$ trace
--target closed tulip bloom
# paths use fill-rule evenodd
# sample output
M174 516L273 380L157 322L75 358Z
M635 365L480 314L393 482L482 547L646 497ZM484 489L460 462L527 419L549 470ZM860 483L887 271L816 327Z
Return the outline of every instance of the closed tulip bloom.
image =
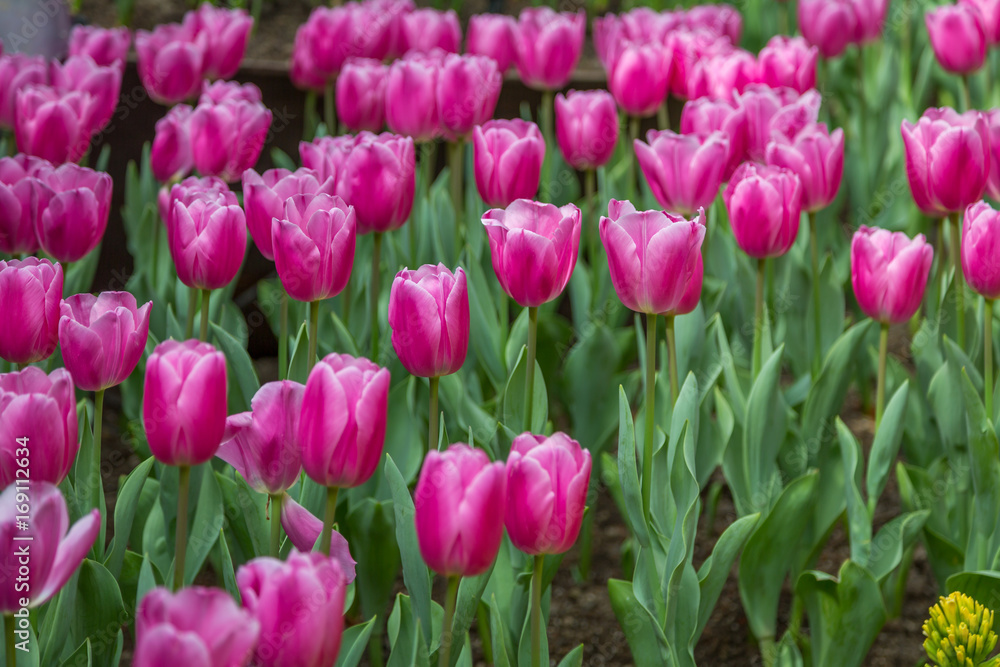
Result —
M687 98L694 99L705 97L733 100L735 95L741 93L750 85L754 83L757 77L757 63L752 53L740 49L733 49L720 53L707 55L689 69L687 84Z
M803 94L816 86L816 66L819 53L817 47L809 45L804 38L775 35L758 54L758 81L772 87L789 87Z
M321 182L316 172L306 168L301 168L293 172L278 167L259 174L252 169L247 169L242 175L242 186L247 226L255 244L266 259L273 261L274 257L271 236L273 218L283 218L285 202L294 195L335 194L335 182L331 179Z
M767 163L788 169L798 176L802 184L802 209L808 212L815 212L828 206L835 198L839 190L843 171L844 149L843 131L839 128L830 134L824 124L816 124L808 127L799 132L794 139L788 140L780 136L769 144L766 153Z
M289 494L285 493L282 501L281 524L293 546L300 551L305 552L312 551L321 534L323 521L295 501ZM356 562L351 555L347 541L337 530L331 530L330 557L337 560L345 576L347 583L354 581L356 574Z
M484 56L448 55L438 73L437 80L437 102L440 125L445 138L452 141L470 134L474 126L484 123L492 118L500 94L502 79L495 62L490 58Z
M69 163L45 175L43 179L53 192L53 196L36 222L36 232L41 248L52 257L61 262L72 262L80 260L98 246L106 229L110 210L112 190L112 179L108 174Z
M115 66L123 70L131 42L131 35L128 27L107 28L85 25L74 25L70 32L69 43L69 56L87 55L97 64L103 66Z
M355 211L338 196L296 194L286 200L284 212L280 218L276 217L272 220L272 246L277 273L288 295L301 302L317 301L335 296L346 287L353 266L357 225Z
M558 93L554 103L556 134L559 147L564 158L569 165L578 170L589 170L606 164L611 159L618 141L619 130L617 112L614 99L606 90L575 91L571 90L564 96Z
M725 4L704 4L694 6L686 11L684 17L684 23L689 29L696 30L700 28L709 30L717 35L727 37L735 45L739 44L742 31L742 18L740 13L735 7Z
M316 92L324 92L328 79L328 74L320 68L319 64L315 59L311 44L314 39L315 28L308 22L298 26L293 44L291 60L289 70L289 77L294 86L300 89ZM328 9L323 6L318 6L315 11Z
M942 68L953 73L967 75L980 69L985 62L987 47L986 36L981 15L977 9L968 5L944 5L925 13L925 21L931 44L937 59Z
M478 192L488 206L503 207L520 198L531 199L537 193L546 146L538 125L519 119L507 120L491 120L473 130L474 160L474 172Z
M339 653L344 622L343 618L347 580L337 560L318 552L304 553L293 551L284 562L270 557L257 558L240 567L237 573L237 582L245 607L260 625L260 637L252 663L261 667L326 667L334 664Z
M53 63L50 72L51 85L59 92L66 93L77 91L86 93L93 97L91 114L86 122L91 133L97 132L104 128L111 120L117 107L121 90L122 69L117 66L100 66L87 55L70 56L64 63Z
M927 109L915 126L904 119L901 128L906 156L907 174L914 201L924 214L940 217L961 210L982 198L991 168L989 130L983 115L976 110L960 114L949 108Z
M800 0L798 7L798 23L803 36L809 43L817 47L824 58L833 58L842 54L858 33L858 17L853 0Z
M507 472L503 462L491 463L485 452L458 442L443 452L432 450L426 456L414 494L416 532L421 555L431 569L444 576L474 577L486 572L497 556L503 535L503 522L497 511L506 501Z
M525 8L520 13L515 32L516 64L521 80L531 88L546 90L557 90L563 88L570 79L580 57L585 37L586 25L586 16L584 12L557 12L547 6Z
M327 136L317 138L310 142L299 142L299 153L304 167L316 171L321 182L331 178L336 182L343 172L343 165L358 139L350 134L333 137Z
M647 135L648 144L636 139L634 146L638 162L654 196L664 209L688 218L700 209L711 205L717 194L723 178L729 151L729 139L722 133L678 135L669 130L659 131L651 130Z
M260 625L249 612L241 608L225 590L193 586L173 593L162 587L154 588L143 597L136 613L136 647L133 662L134 667L165 667L169 665L187 665L191 667L240 667L248 663L258 639Z
M18 439L25 438L32 453L30 461L30 479L59 485L65 478L74 462L79 449L78 430L74 388L70 374L66 369L57 369L48 375L38 367L29 367L19 372L0 374L0 440L0 487L12 486L17 479L17 461L24 458L17 455Z
M441 11L433 8L420 8L407 13L401 17L401 22L407 51L427 52L435 48L439 48L449 53L458 53L462 42L462 33L457 14L454 10Z
M625 306L632 310L649 314L678 314L688 304L684 298L693 282L697 281L696 291L700 296L701 276L700 267L701 247L705 236L704 211L699 211L696 219L690 220L661 211L638 212L630 202L622 202L612 199L609 205L609 216L601 218L599 229L601 239L607 253L612 283L619 298Z
M250 487L261 493L278 494L292 486L296 482L301 471L301 449L298 439L298 422L305 388L301 383L286 381L264 383L252 398L250 411L229 416L226 422L226 433L216 456L232 465L244 478Z
M878 40L881 36L890 0L853 0L857 22L855 39L858 43L862 44Z
M243 208L227 202L225 197L208 192L187 204L179 200L174 201L167 226L169 248L179 278L184 285L202 290L219 289L229 284L235 277L243 261L246 247L246 223Z
M154 137L150 151L150 165L154 176L161 184L190 173L194 166L190 139L190 118L193 111L192 107L184 104L178 104L171 108L166 115L156 122Z
M986 187L986 191L993 200L1000 200L1000 108L982 112L983 118L988 127L990 151L990 169ZM0 166L0 181L3 181L3 170ZM2 196L2 185L0 185L0 196ZM2 239L2 232L0 232L0 239Z
M227 101L240 101L254 103L262 103L262 94L258 86L252 83L241 83L234 81L210 81L203 81L199 104L220 104Z
M15 129L15 120L17 113L17 99L19 91L32 84L45 85L49 84L49 68L46 59L42 56L35 56L18 53L0 55L0 127L10 130Z
M235 75L244 56L253 24L253 20L245 10L218 7L205 3L185 15L184 22L193 35L193 41L203 49L203 76L212 79L230 79Z
M227 406L227 381L225 356L210 344L194 340L180 341L171 339L158 345L147 359L143 395L143 421L150 450L158 460L168 465L195 466L210 460L216 453L225 433Z
M477 14L469 17L466 39L466 53L481 55L492 58L497 64L498 70L502 73L506 72L514 62L516 51L514 36L517 24L513 17L501 14Z
M180 201L186 206L195 200L207 196L211 197L215 195L221 196L227 205L238 206L238 199L225 182L215 176L202 177L190 176L175 184L169 190L162 186L158 193L158 211L163 222L168 224L174 201Z
M238 181L245 170L255 165L262 149L272 120L272 114L263 104L231 100L219 104L198 106L190 117L190 132L193 162L201 174L218 176L227 182Z
M507 494L505 514L505 524L509 538L516 547L528 555L557 554L566 552L577 539L585 507L591 468L590 451L582 450L578 442L560 431L548 436L524 433L513 439L507 462Z
M737 50L727 38L718 36L703 30L692 32L685 30L671 31L663 41L672 54L672 65L671 78L669 86L672 93L680 98L691 99L709 95L710 88L709 83L715 81L715 72L707 71L710 62L716 67L721 67L726 64L725 57ZM722 94L717 99L732 99L732 94ZM720 81L729 78L735 81L736 77L730 76L725 77L719 76ZM740 62L736 62L737 68L738 72Z
M468 346L470 318L466 273L459 267L454 274L442 264L425 265L414 271L405 268L397 274L392 284L389 301L388 321L392 331L392 344L402 364L411 374L422 377L438 377L458 372L465 360Z
M308 476L319 484L328 487L351 488L365 483L377 469L384 447L390 378L389 371L364 358L354 358L345 354L330 354L319 361L310 373L306 386L300 422L299 439L301 443L303 468Z
M89 148L92 130L91 123L97 108L96 99L84 92L60 93L51 87L31 85L18 92L17 101L17 115L15 132L18 146L24 153L45 159L55 164L79 161Z
M25 607L35 608L52 598L69 580L82 562L98 536L101 520L99 510L92 509L71 526L65 500L54 484L33 480L25 487L9 483L0 495L0 548L0 614L11 615ZM27 568L30 588L17 575L21 568ZM19 509L23 502L23 494L29 498L27 517ZM22 555L25 544L30 545L30 559ZM39 460L36 456L31 462L32 474ZM20 604L25 597L29 600L27 605ZM20 526L25 519L27 527ZM33 441L29 447L38 445Z
M138 308L135 297L127 292L104 292L96 296L88 293L72 296L62 301L59 328L59 338L63 361L78 388L87 391L100 391L123 383L136 367L145 349L148 337L150 301Z
M52 170L51 163L19 153L16 157L0 157L0 251L11 255L34 254L39 248L35 225L54 193L39 177L41 173Z
M716 131L722 132L728 140L728 149L726 163L723 173L723 180L728 181L732 174L744 159L747 152L748 133L746 109L726 100L712 100L704 98L687 102L683 107L680 124L681 134L709 134Z
M851 277L855 296L862 311L870 317L882 323L896 324L908 321L916 312L922 301L933 258L933 251L921 233L912 240L901 232L892 232L883 229L861 226L853 237L851 245Z
M797 235L801 214L802 185L798 177L791 171L778 167L765 166L747 162L737 169L724 193L724 199L735 239L742 250L751 257L758 259L783 255L791 248Z
M608 70L608 88L618 104L627 114L637 117L647 117L653 115L665 100L671 67L670 53L660 44L627 42L618 47Z
M381 61L364 58L352 58L347 61L337 79L335 99L338 119L353 132L366 131L378 132L385 123L385 91L388 73L388 68Z
M968 207L963 217L963 227L961 253L963 274L970 287L988 299L1000 298L1000 214L987 203L982 201Z
M958 5L967 5L979 11L981 18L981 22L988 45L1000 44L1000 2L997 0L958 0Z
M418 142L431 141L441 133L436 98L438 67L433 63L414 54L395 62L390 66L386 87L385 113L387 125L392 132L409 136Z
M53 264L49 260L30 257L23 260L0 260L0 311L15 325L0 328L0 357L12 363L27 364L48 358L55 350L58 340L58 326L63 286L63 271L60 263Z
M203 79L204 57L203 50L193 42L188 30L176 24L161 24L151 32L140 30L136 32L135 42L138 72L141 82L153 100L161 104L170 105L192 99L199 93Z
M812 90L801 96L790 88L772 89L765 86L753 85L738 97L738 104L746 110L747 148L746 157L751 160L762 162L766 159L767 146L777 133L793 139L801 129L817 122L821 100L817 91Z

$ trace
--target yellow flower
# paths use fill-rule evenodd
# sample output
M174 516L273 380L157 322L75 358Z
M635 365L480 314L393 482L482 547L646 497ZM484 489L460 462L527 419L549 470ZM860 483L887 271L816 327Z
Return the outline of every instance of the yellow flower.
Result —
M938 603L929 609L930 618L923 624L924 648L931 661L942 667L992 667L1000 662L1000 658L987 660L997 644L998 636L992 629L994 613L969 596L956 592L940 598Z

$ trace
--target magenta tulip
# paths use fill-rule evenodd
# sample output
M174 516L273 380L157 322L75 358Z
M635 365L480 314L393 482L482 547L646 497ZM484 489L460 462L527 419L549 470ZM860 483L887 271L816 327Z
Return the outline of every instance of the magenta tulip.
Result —
M747 162L737 169L724 193L724 199L734 236L741 249L751 257L759 259L783 255L791 248L797 235L801 214L802 185L798 177L791 171L778 167L765 166Z
M347 488L362 485L373 475L378 466L384 446L390 379L389 371L364 358L354 358L348 355L330 354L318 362L311 371L306 385L300 422L299 439L302 446L302 463L306 474L321 486Z
M927 109L915 126L904 119L901 128L906 156L907 174L915 204L927 215L941 217L961 210L982 198L991 168L989 130L982 114L976 110L960 114L949 108Z
M843 171L844 151L843 131L839 128L830 134L823 123L805 127L791 141L779 135L769 143L766 151L767 163L790 170L798 176L802 185L802 209L808 212L814 212L829 206L836 196L840 186Z
M385 91L389 69L379 60L363 58L353 58L346 61L340 74L337 78L335 99L338 118L346 127L355 132L364 130L378 132L385 123Z
M301 449L298 439L298 425L305 387L298 382L286 381L264 383L252 398L250 411L229 416L226 422L226 433L216 455L234 467L254 490L273 495L278 494L292 486L298 479L301 469Z
M188 203L175 198L167 223L168 243L178 276L183 284L201 290L219 289L229 284L236 277L244 258L246 246L246 223L243 209L229 201L228 197L212 192L205 192Z
M87 293L72 296L62 301L59 328L59 341L64 363L78 388L87 391L100 391L123 383L136 367L145 349L148 337L150 301L138 308L135 297L127 292L103 292L97 296Z
M131 42L131 35L129 29L124 26L113 28L102 28L98 26L76 25L71 30L69 40L69 56L84 55L89 56L97 64L103 66L115 66L123 71Z
M336 7L318 7L312 11L307 22L299 27L294 42L291 70L292 80L298 87L322 91L326 82L334 80L341 70L346 60L353 57L363 57L382 60L389 56L390 44L390 29L397 24L400 17L400 12L379 10L372 4L347 3Z
M977 9L966 4L940 6L926 13L925 20L932 48L941 67L949 72L965 75L975 72L982 67L986 59L987 43L982 16Z
M922 300L933 258L933 251L921 233L912 240L903 233L862 226L854 235L851 246L851 277L855 296L861 309L866 315L882 323L896 324L908 321L917 312Z
M723 171L723 180L728 181L732 174L744 159L747 152L748 133L746 109L726 100L711 100L704 98L687 102L683 107L680 124L681 134L701 134L706 135L719 130L728 138L728 150L725 167Z
M150 165L154 176L158 181L165 183L188 174L194 167L190 138L190 120L193 108L184 104L178 104L171 108L166 115L156 123L154 137L150 151Z
M261 667L326 667L334 664L340 651L347 580L337 560L317 552L305 553L293 551L284 562L268 557L254 559L237 570L237 582L244 605L260 625L260 637L252 663Z
M169 190L165 187L161 187L158 194L158 210L161 220L168 225L174 201L180 201L186 206L195 200L207 196L211 198L215 195L221 196L227 205L238 206L238 199L225 182L214 176L202 177L190 176L173 185Z
M855 41L862 44L878 40L881 36L888 9L889 0L853 0L857 22L855 36Z
M227 101L238 101L253 103L262 103L262 94L258 86L252 83L241 83L234 81L218 81L210 82L206 80L202 85L201 94L198 101L199 105L206 104L220 104Z
M266 171L262 175L251 169L247 169L242 175L242 186L247 226L255 244L266 259L274 260L272 241L272 222L274 218L283 218L285 202L294 195L335 194L335 183L332 178L320 183L316 172L302 167L294 172L277 168Z
M491 120L473 130L474 160L474 171L477 188L481 197L488 206L504 207L518 199L534 197L537 192L546 148L545 142L537 125L520 119L507 120Z
M450 141L462 138L469 134L476 125L481 125L492 118L499 98L502 81L501 73L492 59L484 56L464 55L448 55L439 71L437 78L437 103L439 120L444 137Z
M63 271L61 265L48 260L29 257L23 260L0 260L0 311L15 325L0 328L0 357L12 363L27 364L48 358L55 350L58 340L58 327L63 285Z
M719 99L733 100L735 95L741 93L750 85L754 83L757 77L757 63L753 55L741 49L727 49L720 53L708 54L688 69L686 97L693 99L704 97Z
M17 113L17 101L18 93L24 88L30 85L47 85L49 81L49 68L46 59L42 56L35 56L18 53L0 55L0 127L10 130L15 128L15 121Z
M347 285L354 261L356 228L356 216L353 207L349 206L338 196L296 194L285 200L284 214L272 220L271 239L277 273L288 295L299 301L311 302L333 297L341 292Z
M14 255L35 253L40 248L35 230L35 225L54 193L44 182L40 176L52 170L51 164L46 161L19 153L16 157L0 157L0 252Z
M571 89L565 96L557 94L554 105L557 142L567 164L578 170L589 170L606 164L612 158L619 136L618 119L614 98L605 90L575 91Z
M491 463L485 452L458 442L442 453L432 449L426 456L414 494L416 532L421 555L431 569L444 576L474 577L486 572L497 556L503 535L503 521L497 510L506 504L507 471L503 462Z
M0 575L0 613L11 616L25 607L37 607L53 597L70 579L93 545L99 533L101 518L99 511L94 509L87 513L71 526L65 500L56 486L46 482L32 480L27 486L8 484L0 496ZM31 459L31 473L39 461L37 456ZM25 495L29 500L26 518L23 509ZM26 578L17 575L25 569L29 572ZM38 444L29 442L29 448Z
M293 546L300 551L305 552L312 551L321 535L323 522L295 501L289 494L285 493L282 502L281 524ZM346 578L347 583L354 581L356 574L356 562L351 555L347 541L337 530L331 530L331 537L330 556L337 560Z
M67 163L42 177L53 193L48 205L36 221L36 233L41 249L60 262L79 261L98 246L106 230L111 204L112 180L109 174Z
M175 24L161 24L151 32L140 30L136 32L135 43L138 71L141 82L153 100L159 103L169 105L193 99L201 89L205 56L202 49L194 43L188 29Z
M653 115L665 100L671 67L670 53L661 44L626 42L618 47L612 57L608 73L608 88L618 104L628 115L636 117L647 117Z
M402 364L411 374L422 377L438 377L458 372L465 360L468 346L470 318L466 274L460 267L454 274L442 264L425 265L414 271L405 268L397 274L392 284L389 301L388 321L392 331L392 344Z
M440 124L436 96L438 72L437 65L417 52L395 62L390 66L386 87L385 113L387 125L392 132L409 136L416 142L431 141L440 134Z
M329 78L333 78L333 75L328 75L321 67L320 63L316 61L313 44L316 40L316 29L310 20L298 27L293 44L289 73L289 77L294 86L300 89L315 92L324 92ZM313 12L324 11L328 8L319 6Z
M818 92L814 90L809 91L801 96L791 88L774 89L759 85L752 85L742 94L738 96L738 105L746 110L747 146L747 158L760 162L765 161L767 145L778 132L788 138L794 138L801 129L817 122L821 100Z
M404 14L400 19L407 51L429 52L436 47L450 53L458 53L462 42L462 34L457 13L453 10L442 11L432 8L420 8Z
M858 33L858 17L853 0L800 0L798 7L798 21L803 37L811 44L817 47L824 58L833 58L842 54Z
M134 667L166 667L172 665L186 665L190 667L241 667L248 663L258 639L260 624L251 614L239 607L230 595L222 589L195 586L172 593L163 587L154 588L143 597L136 613L136 646L133 661Z
M211 459L216 453L225 433L227 405L227 381L225 356L210 344L194 340L180 341L171 339L158 345L147 359L143 395L143 421L150 450L158 460L169 465L182 466L198 465Z
M484 214L482 220L489 237L492 262L495 273L505 293L522 307L537 307L558 297L565 288L576 265L580 242L581 224L581 212L573 203L562 207L520 198L504 209L494 208Z
M254 166L263 147L272 119L272 114L263 104L243 101L227 101L220 104L209 105L199 104L190 117L190 132L193 162L201 174L218 176L227 182L238 181L245 170Z
M677 213L684 217L690 217L701 208L711 206L721 186L729 150L729 143L725 133L678 135L669 130L658 131L652 130L647 135L648 144L636 139L634 146L638 162L655 198L664 209Z
M632 310L649 314L681 314L681 310L690 305L691 292L700 295L701 279L701 247L705 235L704 212L699 210L696 219L690 220L661 211L638 212L630 202L622 202L612 199L609 205L609 215L600 219L599 233L607 254L612 283L619 298L625 306Z
M568 550L577 539L585 507L591 469L591 452L581 449L579 443L563 433L557 432L549 437L524 433L514 438L507 463L507 493L505 515L505 524L509 538L515 547L529 555L560 554Z
M984 121L987 125L989 133L990 157L990 169L985 190L993 200L1000 200L1000 109L994 109L982 113ZM0 166L0 181L3 180L3 170ZM0 196L2 196L2 185L0 185ZM2 240L2 231L0 231L0 240Z
M254 21L244 9L227 9L206 3L185 15L184 24L190 31L194 42L203 50L202 76L211 79L230 79L235 75L245 54Z
M90 115L85 122L91 134L103 129L111 120L117 107L121 90L122 70L116 66L99 66L88 55L71 56L63 64L53 63L50 72L51 85L58 91L65 94L78 91L89 94L93 100Z
M79 449L78 426L74 389L70 374L66 369L56 369L49 375L37 367L29 367L19 372L0 374L0 448L0 488L12 485L25 474L18 475L19 462L25 458L16 451L22 446L17 440L23 438L30 450L28 473L33 481L60 484L65 478L73 464Z
M521 80L532 89L557 90L563 88L569 80L581 55L586 29L586 12L557 12L546 6L525 8L520 13L515 32L516 64Z
M735 7L725 4L700 4L688 9L684 16L684 23L690 30L706 29L717 35L726 37L735 45L739 44L742 31L742 18L739 12Z
M55 164L79 161L89 148L93 128L91 124L98 109L98 101L89 94L81 91L61 93L49 86L30 85L17 93L17 111L15 132L18 148L27 154L45 159Z
M334 137L326 136L317 138L311 142L299 142L299 153L304 167L314 170L322 182L332 178L336 182L343 172L343 165L358 139L351 135L343 135Z
M514 37L517 24L513 17L501 14L477 14L469 17L466 39L466 52L472 54L483 55L491 58L496 62L498 70L502 73L506 72L514 62L516 51Z
M968 207L964 213L961 253L963 275L970 286L978 293L991 300L1000 298L1000 262L997 258L997 253L1000 248L1000 214L987 203L981 201Z
M817 47L811 46L802 37L788 37L776 34L758 54L758 81L773 88L789 87L803 94L816 86L816 68L819 53Z
M958 5L966 5L979 11L981 18L981 23L988 45L994 45L1000 42L1000 2L997 0L958 0Z

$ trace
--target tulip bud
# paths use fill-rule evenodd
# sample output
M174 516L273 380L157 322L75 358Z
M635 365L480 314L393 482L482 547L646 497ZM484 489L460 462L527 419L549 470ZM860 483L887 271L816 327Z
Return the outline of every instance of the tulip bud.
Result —
M814 212L829 206L835 198L839 189L843 172L844 144L843 131L839 128L830 134L824 124L816 124L803 129L791 141L779 135L768 144L766 154L768 164L788 169L798 176L802 184L802 209L808 212Z
M263 104L231 100L219 104L198 106L190 117L190 132L193 162L201 174L218 176L228 183L239 180L245 170L255 165L262 149L272 120L272 114Z
M981 69L986 59L987 43L982 17L977 9L966 4L940 6L926 13L925 20L932 48L939 63L947 71L958 74L967 75Z
M698 134L678 135L669 130L659 131L651 130L647 136L648 144L638 140L634 143L637 160L656 200L665 209L688 218L701 208L711 206L721 185L729 149L728 138L721 132L714 132L708 135Z
M411 374L422 377L438 377L458 372L465 360L468 346L470 318L466 274L460 267L453 275L443 264L423 266L415 271L404 269L397 274L392 284L389 301L388 321L392 331L392 344L402 364Z
M859 307L868 316L882 323L895 324L907 321L913 316L921 304L933 258L933 250L920 233L912 241L903 233L861 226L852 239L851 248L851 272L852 284Z
M352 131L359 132L365 130L375 132L380 131L385 122L385 91L389 68L376 59L353 58L345 62L336 84L336 103L337 115L341 122Z
M514 62L515 54L514 34L517 24L513 17L501 14L477 14L469 17L466 39L466 53L488 56L496 62L498 70L502 73L506 72Z
M61 263L79 261L98 246L106 229L111 205L112 179L107 173L94 171L68 162L42 177L53 193L48 205L36 221L36 234L42 249Z
M261 175L252 169L247 169L242 175L242 186L247 226L254 241L263 256L267 259L273 261L274 257L271 234L273 218L284 218L285 202L294 195L335 194L335 184L332 178L321 183L315 171L303 167L293 172L283 169L271 169Z
M582 10L576 13L566 12L557 12L546 6L527 8L521 11L515 31L516 65L521 79L530 89L557 90L563 88L570 79L580 57L586 32L586 13Z
M961 251L963 275L971 288L988 299L1000 298L1000 260L995 253L1000 244L1000 214L987 203L982 201L968 207L964 213Z
M161 24L151 32L140 30L136 32L135 44L137 57L137 66L140 80L152 99L158 103L169 105L192 99L199 92L202 82L205 57L202 48L192 42L193 37L187 28L174 24Z
M391 64L386 85L386 96L385 109L387 125L392 132L409 136L416 142L424 142L432 140L440 134L440 125L436 98L438 66L418 53L414 53Z
M143 421L150 450L158 460L168 465L195 466L210 460L216 453L224 435L227 407L227 382L225 357L210 344L193 340L179 341L171 339L158 345L147 359L143 395Z
M235 277L243 261L246 247L246 224L243 209L228 202L226 197L212 192L206 192L187 203L175 198L167 223L168 244L179 278L186 286L202 290L219 289L229 284Z
M462 35L457 13L453 10L442 11L432 8L420 8L404 14L400 19L407 51L428 52L435 48L439 48L450 53L458 53L462 42Z
M400 228L409 218L413 204L415 189L415 156L413 139L386 133L378 135L362 133L345 157L337 184L337 193L355 210L358 233L385 232Z
M161 220L168 225L174 201L181 201L186 207L195 200L207 196L211 199L214 194L221 196L226 204L232 206L238 206L238 199L225 182L215 176L201 177L190 176L173 185L169 190L162 186L158 193L158 210Z
M148 337L150 301L138 308L135 297L127 292L104 292L97 296L88 293L74 295L62 301L59 327L59 339L63 360L77 387L86 391L99 391L123 383L136 367L145 349Z
M502 78L493 60L483 56L449 55L439 70L437 78L437 101L439 120L443 134L450 141L465 137L475 126L486 122L492 118L500 93Z
M798 7L798 23L803 36L809 43L817 47L824 58L833 58L842 54L858 33L858 17L853 0L800 0Z
M759 165L747 162L737 169L724 193L724 199L734 236L741 249L750 256L758 259L783 255L791 248L797 235L801 214L802 185L798 177L787 169Z
M537 194L546 145L536 124L519 119L507 120L491 120L473 130L475 180L479 194L487 205L500 207L507 206L517 199L531 199Z
M818 56L818 47L811 46L802 37L790 37L776 34L760 52L758 58L758 81L773 88L789 87L803 94L816 86L816 68Z
M647 117L653 115L664 102L670 77L671 63L671 53L660 43L646 43L626 42L619 45L611 57L610 66L608 70L608 88L618 104L628 115L636 117Z
M150 152L150 165L154 176L160 183L165 183L188 174L194 166L191 149L190 132L190 118L193 111L192 107L184 104L178 104L171 108L165 116L156 122L155 133Z
M605 164L611 159L618 141L618 118L614 98L605 90L581 91L570 90L565 97L561 93L555 97L554 109L557 141L564 158L569 165L578 170L589 170Z
M55 350L58 340L58 326L63 286L63 271L61 265L47 260L30 257L23 260L0 260L0 311L15 325L0 328L0 357L12 363L27 364L48 358Z
M69 43L69 56L86 55L93 59L95 63L101 66L114 66L123 71L131 41L131 35L127 26L106 29L97 26L79 25L74 25L70 32Z

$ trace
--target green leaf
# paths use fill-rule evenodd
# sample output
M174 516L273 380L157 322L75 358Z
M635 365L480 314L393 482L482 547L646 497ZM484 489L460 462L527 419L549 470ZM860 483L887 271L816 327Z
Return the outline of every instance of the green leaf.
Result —
M289 366L288 379L304 384L306 383L310 370L308 367L308 332L306 324L304 323L300 325L297 335L293 339L290 335L289 346L290 361Z
M230 373L230 377L235 379L234 387L238 388L241 401L235 405L230 404L230 410L235 413L249 411L251 400L261 386L252 362L245 346L224 329L212 322L211 329L214 336L225 356Z
M130 473L121 486L116 500L114 516L115 535L105 563L112 575L116 577L120 574L128 540L134 519L139 496L155 460L151 457L143 461Z
M341 642L341 649L334 667L357 667L367 651L368 643L373 629L378 620L377 615L365 622L345 629Z
M454 644L458 645L466 635L474 619L482 597L491 577L495 562L488 570L477 577L465 577L461 581L456 602L456 607L451 629ZM450 656L450 666L455 667L462 652L452 650Z
M871 546L872 523L865 503L857 483L860 471L858 467L862 455L860 446L847 426L838 416L835 421L844 469L844 476L851 559L865 567L869 566L869 558Z
M808 394L802 416L802 437L808 441L812 438L819 442L823 442L823 428L826 420L838 414L843 403L852 374L853 362L858 356L858 350L871 326L872 320L867 319L853 326L840 336L830 349L825 359L819 376Z
M866 489L870 511L874 508L885 487L890 467L896 458L905 427L905 418L908 396L908 381L904 381L894 394L885 409L881 423L875 435L869 456L866 484Z
M650 540L644 512L636 460L635 435L631 410L623 387L619 386L619 424L618 472L626 510L626 515L631 531L641 546L649 548Z
M80 261L71 263L65 274L63 294L70 295L90 292L101 252L101 242Z
M116 647L108 632L109 628L119 628L127 614L115 577L101 564L86 558L80 566L77 588L77 601L74 622L74 635L78 638L92 637L93 641L92 649L93 665L97 667L116 667L115 655Z
M602 323L586 328L582 337L567 354L563 371L565 375L565 387L574 436L582 445L593 453L599 452L609 441L615 427L614 392L615 384L614 379L621 360L619 349L609 328Z
M776 457L786 431L786 410L784 401L781 397L779 384L783 346L780 346L764 363L747 400L744 432L745 472L750 498L742 500L753 510L766 508L768 495L765 491L776 469Z
M424 632L421 628L421 623L411 606L409 597L402 594L398 594L389 620L390 654L386 667L429 667L429 651L425 637L430 631ZM397 633L392 633L393 621L396 622Z
M90 639L88 637L74 652L63 661L59 663L61 667L92 667L94 663L93 647Z
M385 471L386 479L391 490L394 508L396 541L399 545L403 568L403 579L424 632L424 638L427 644L431 644L431 581L429 572L421 557L415 527L415 512L412 497L398 469L390 456L386 456Z
M502 353L501 338L502 334L496 307L493 302L490 286L479 263L471 258L463 266L467 273L470 316L470 343L476 357L480 362L494 388L499 389L503 384L506 374Z
M990 545L997 527L1000 509L1000 443L977 391L964 368L961 373L964 398L967 411L969 438L969 448L971 456L971 477L973 484L973 529L966 554L965 570L980 570L992 568L994 554L987 551L995 551Z
M622 628L636 664L643 664L646 660L651 664L669 665L669 649L666 637L654 618L643 605L639 603L634 594L632 582L609 578L608 588L613 610L621 628Z
M148 556L143 556L143 561L140 569L136 592L135 606L136 610L147 593L155 588L159 583L156 578L152 564Z
M78 582L78 572L74 574L52 602L48 602L48 611L40 629L40 636L42 643L40 655L40 663L46 665L53 664L62 652L70 633L73 611L75 607Z
M893 572L902 560L904 552L915 542L930 515L930 510L922 510L903 514L893 519L883 526L875 536L872 545L870 569L873 575L880 584Z
M1000 572L986 570L988 571L975 571L961 572L948 577L945 590L949 594L957 591L969 596L993 610L1000 606Z
M238 588L233 563L224 530L221 530L217 543L219 550L218 556L222 571L222 578L224 587L229 594L239 603L241 603L241 595Z
M695 643L700 638L722 591L737 556L758 523L760 515L754 514L735 520L720 536L710 555L704 562L698 572L700 592L697 627L694 637Z
M583 663L583 657L584 645L580 644L570 652L559 662L558 667L581 667Z
M194 517L188 538L184 576L185 585L192 584L218 538L224 524L223 504L220 491L210 463L202 464L200 490L195 507Z
M513 667L509 657L511 651L508 645L507 632L503 625L503 620L495 596L491 596L490 609L490 627L492 655L494 667Z
M384 609L396 584L400 565L400 554L397 546L393 522L393 505L392 501L378 502L369 497L353 505L347 517L345 536L351 546L352 555L357 562L357 595L360 600L363 616L373 616Z
M78 408L78 414L80 433L80 446L75 466L75 474L73 480L77 506L80 514L72 518L74 521L94 508L99 509L101 516L99 534L89 554L97 560L102 559L104 555L106 528L106 507L102 481L100 472L99 445L95 448L92 426L89 418L88 403L81 402L82 409Z
M518 433L529 431L533 433L543 433L548 419L548 400L546 386L542 371L536 358L532 398L533 402L532 413L532 421L530 428L525 426L524 411L527 359L526 348L522 348L505 387L503 397L503 419L506 426Z

